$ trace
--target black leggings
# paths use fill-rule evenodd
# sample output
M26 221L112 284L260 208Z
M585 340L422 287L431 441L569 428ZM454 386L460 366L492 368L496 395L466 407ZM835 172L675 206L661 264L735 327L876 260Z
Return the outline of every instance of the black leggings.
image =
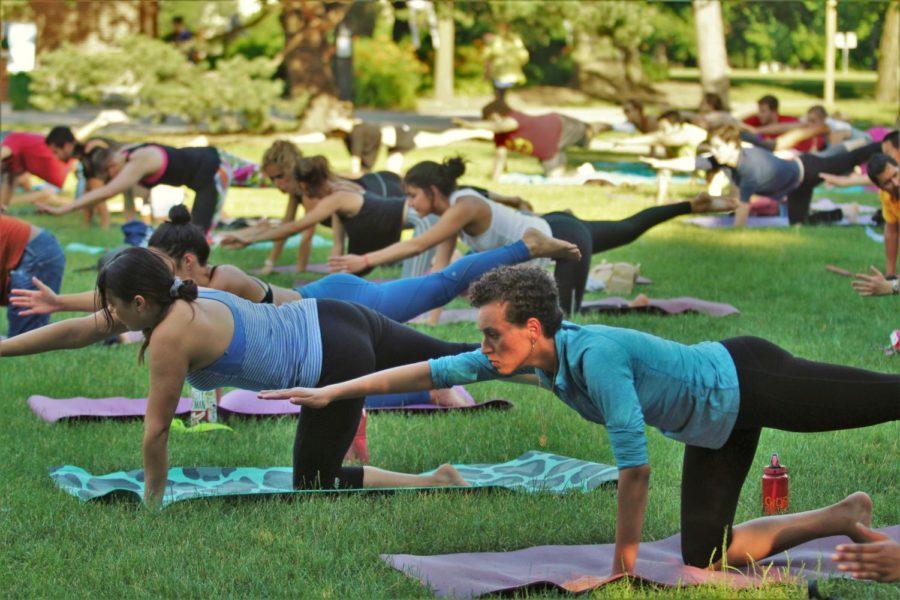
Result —
M567 314L576 312L580 310L591 265L592 255L630 243L654 226L674 218L691 212L691 202L682 202L648 208L620 221L584 221L569 213L561 212L553 212L543 216L550 226L553 237L576 244L581 252L581 261L557 261L554 275L559 291L560 306Z
M723 540L727 546L731 543L733 522L739 495L757 448L761 428L766 427L795 432L822 432L869 426L900 419L900 376L817 362L797 358L771 342L756 337L737 337L722 342L733 358L738 376L740 392L740 408L734 428L729 438L720 449L711 449L688 445L684 453L681 493L682 557L686 564L702 568L721 559Z
M317 387L341 382L385 369L442 356L467 352L478 348L478 344L450 343L428 336L358 304L332 300L317 300L318 315L323 347L322 371ZM364 397L337 401L321 409L304 408L299 415L293 452L293 483L296 488L354 489L363 487L363 467L342 467L342 461L356 433L364 404Z
M788 195L788 216L790 224L797 224L804 223L815 224L834 220L829 218L817 219L815 215L810 216L809 211L814 188L824 181L820 176L822 173L843 174L850 172L855 166L864 162L875 153L880 152L880 143L871 143L851 151L824 157L809 153L801 154L799 158L803 166L803 178L799 186Z

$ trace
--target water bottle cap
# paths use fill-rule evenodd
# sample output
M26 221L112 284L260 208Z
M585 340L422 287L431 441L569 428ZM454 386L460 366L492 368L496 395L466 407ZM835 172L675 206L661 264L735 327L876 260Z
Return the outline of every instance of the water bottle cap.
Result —
M787 473L787 468L780 464L779 459L777 453L773 453L771 457L769 466L764 468L764 474L774 476L783 475Z

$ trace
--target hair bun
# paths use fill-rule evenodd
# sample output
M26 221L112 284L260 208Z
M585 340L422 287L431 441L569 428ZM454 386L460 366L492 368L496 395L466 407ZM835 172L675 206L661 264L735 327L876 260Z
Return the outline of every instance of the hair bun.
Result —
M183 225L191 223L191 213L184 204L179 204L171 207L168 214L170 222L175 225Z
M445 159L442 165L446 176L455 181L457 179L464 174L466 170L465 161L461 156L456 156Z

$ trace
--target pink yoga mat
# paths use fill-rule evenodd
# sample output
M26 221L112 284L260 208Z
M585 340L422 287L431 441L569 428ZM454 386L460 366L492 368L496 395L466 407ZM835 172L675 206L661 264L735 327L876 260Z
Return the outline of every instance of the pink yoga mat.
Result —
M583 302L581 312L585 313L600 312L613 312L617 313L632 312L650 312L669 315L680 314L687 312L694 312L719 317L735 314L739 314L739 310L732 305L707 301L689 297L682 297L670 299L651 299L649 306L641 307L631 307L627 299L619 297L610 297L599 300L591 300ZM472 308L444 309L438 323L445 324L463 322L475 322L477 318L477 309ZM427 323L428 313L417 317L409 322L421 324Z
M36 395L28 398L28 404L38 417L49 422L79 419L126 419L143 417L146 411L146 399L117 397L105 398L90 398L80 397L64 399L57 399ZM264 417L290 415L300 413L300 407L285 401L258 400L256 391L234 390L224 395L218 410L222 416ZM383 412L421 414L465 411L469 412L491 409L501 410L511 408L512 404L502 398L468 406L451 408L428 404L366 409L371 413ZM191 410L191 398L182 398L179 402L176 414L187 414Z
M582 592L595 589L619 578L610 576L614 544L571 546L539 546L511 552L492 552L421 556L401 554L384 554L380 557L391 566L422 583L439 596L467 598L492 593L517 591L529 588L553 587L570 592ZM740 588L760 586L766 583L819 578L826 575L841 576L830 556L837 544L849 542L846 536L835 536L812 541L759 562L754 571L749 568L719 572L685 566L681 559L679 534L663 540L641 544L634 576L644 581L666 586L718 583ZM900 524L878 530L900 542Z

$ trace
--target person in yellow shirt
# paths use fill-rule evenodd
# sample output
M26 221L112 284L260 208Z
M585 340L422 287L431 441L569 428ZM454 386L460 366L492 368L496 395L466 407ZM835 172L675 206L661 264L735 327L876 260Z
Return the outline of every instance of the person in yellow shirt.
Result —
M887 280L893 280L892 287L893 293L898 293L897 278L897 269L898 245L900 245L900 169L896 160L890 156L880 153L871 157L867 164L867 172L870 179L880 190L879 196L882 206L882 213L885 221L884 230L884 236L885 258L886 262L884 275Z

